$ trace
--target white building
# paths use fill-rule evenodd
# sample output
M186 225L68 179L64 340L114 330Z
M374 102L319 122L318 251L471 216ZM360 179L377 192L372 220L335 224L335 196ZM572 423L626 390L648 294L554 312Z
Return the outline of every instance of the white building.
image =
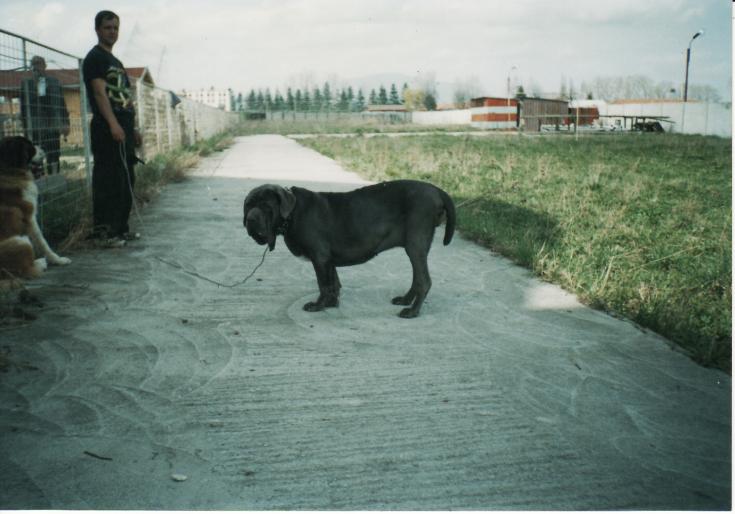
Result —
M231 111L233 94L231 89L223 90L215 90L213 86L208 89L202 89L194 91L190 91L182 90L179 94L179 96L213 107L224 110L228 112Z
M732 110L729 104L692 101L685 103L681 100L665 99L638 99L628 100L624 99L608 102L597 100L575 100L570 103L570 108L581 107L593 107L597 108L601 117L599 123L603 126L612 126L623 127L633 117L643 118L647 116L665 118L661 123L666 132L691 134L714 135L724 137L732 137Z

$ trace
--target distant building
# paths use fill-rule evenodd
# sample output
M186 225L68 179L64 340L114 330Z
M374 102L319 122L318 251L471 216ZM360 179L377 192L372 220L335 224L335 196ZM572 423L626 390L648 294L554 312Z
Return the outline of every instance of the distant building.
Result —
M548 127L553 126L558 130L560 126L569 124L569 106L567 101L563 100L526 97L520 100L520 124L526 132L538 132L544 127Z
M182 90L178 95L206 105L220 109L228 112L232 110L233 94L231 89L223 90L215 90L213 86L208 89L203 89L192 91Z
M470 103L471 117L471 126L476 128L498 130L516 130L518 123L518 101L513 98L480 97L471 99Z

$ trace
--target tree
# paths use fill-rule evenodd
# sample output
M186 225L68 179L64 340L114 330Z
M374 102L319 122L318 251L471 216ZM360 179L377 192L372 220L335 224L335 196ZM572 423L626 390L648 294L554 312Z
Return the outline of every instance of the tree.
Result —
M369 104L374 105L378 103L378 97L375 91L375 89L372 89L369 96Z
M322 98L325 110L331 110L333 100L330 86L329 82L325 82L323 88Z
M425 99L426 95L424 91L419 89L405 89L404 92L404 104L407 110L412 111L418 111L425 110Z
M256 109L256 94L254 90L251 90L247 97L246 102L246 108L249 112Z
M564 76L562 76L559 94L558 98L561 99L567 99L568 95L567 89L567 85L566 80Z
M400 97L399 97L397 89L394 83L391 86L390 91L390 95L388 101L389 105L399 105L401 104Z
M379 89L378 98L378 103L382 105L384 105L388 104L388 98L387 93L385 87L381 85Z
M359 88L357 97L355 103L355 111L360 112L364 111L365 105L365 98L363 94L362 89L360 89Z
M337 103L337 111L340 112L345 112L348 110L349 106L349 102L347 96L347 94L345 90L341 90L339 94L339 99Z
M352 110L353 105L355 97L354 94L353 88L350 86L347 87L346 94L347 100L348 110Z
M320 111L324 109L325 105L324 98L321 91L317 88L315 88L313 94L312 106L312 110L316 111Z
M286 109L293 111L296 109L295 104L295 100L292 91L291 87L287 87L286 105Z
M300 89L297 89L295 94L294 101L294 111L303 111L303 102L302 93Z
M434 94L430 93L427 93L424 100L424 106L425 106L427 110L432 111L436 110L437 106L437 103Z
M698 100L702 101L711 102L720 102L721 98L720 94L716 89L709 85L690 85L688 89L688 99Z
M278 89L276 89L276 93L275 93L273 109L276 111L283 111L285 107L285 102L283 98Z
M471 99L482 95L482 87L478 77L474 76L464 80L455 80L455 88L453 97L454 103L458 106L466 106Z
M609 101L617 99L680 99L682 95L681 89L677 92L676 85L669 81L662 81L657 83L648 77L640 75L633 75L629 76L616 76L596 77L590 82L583 82L581 88L581 93L599 99ZM689 98L698 100L711 101L720 101L720 95L713 87L705 85L689 85Z

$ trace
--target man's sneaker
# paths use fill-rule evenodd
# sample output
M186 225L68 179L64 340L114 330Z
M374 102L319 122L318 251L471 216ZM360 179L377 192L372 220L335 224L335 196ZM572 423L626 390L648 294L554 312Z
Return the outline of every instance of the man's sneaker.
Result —
M134 232L128 232L119 237L124 240L127 241L131 241L135 240L140 239L141 236L140 233Z
M112 237L101 241L101 248L120 248L126 246L126 240L120 237Z

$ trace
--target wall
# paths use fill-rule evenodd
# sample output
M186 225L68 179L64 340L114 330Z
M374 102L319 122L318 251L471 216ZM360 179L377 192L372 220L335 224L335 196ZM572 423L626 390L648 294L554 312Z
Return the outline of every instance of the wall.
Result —
M411 113L411 119L412 123L423 125L469 125L471 122L471 111L468 109L462 109L460 110L432 111L415 111Z
M714 135L725 137L732 137L732 109L723 104L696 102L688 102L672 101L670 102L622 103L610 103L600 112L609 116L624 115L668 116L673 123L662 122L664 129L668 132L691 134Z

